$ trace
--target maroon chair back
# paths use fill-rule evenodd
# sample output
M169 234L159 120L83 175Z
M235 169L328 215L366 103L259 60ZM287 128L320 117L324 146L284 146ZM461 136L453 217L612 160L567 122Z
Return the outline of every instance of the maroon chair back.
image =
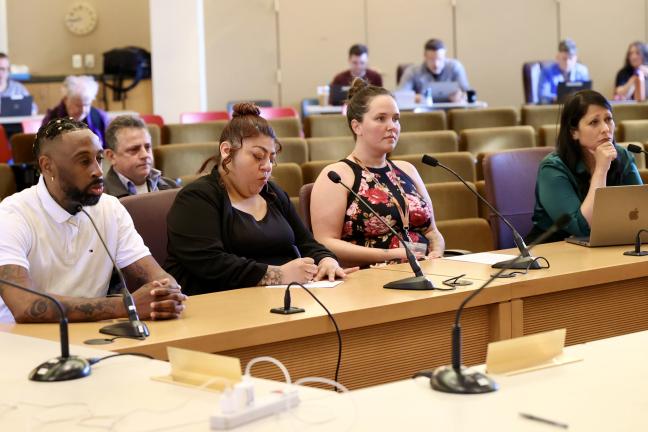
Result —
M33 145L36 135L35 133L14 133L10 139L10 143L14 164L32 163L36 163L36 159L33 150Z
M180 118L180 124L201 123L222 120L229 120L230 118L229 114L225 111L215 111L213 112L191 112L181 113Z
M532 227L532 219L535 203L535 189L538 167L543 158L552 152L553 148L541 147L529 148L485 154L483 165L486 194L487 199L520 233L524 237L529 233ZM511 231L496 215L491 213L489 219L497 249L515 247Z
M12 153L8 138L4 127L0 124L0 163L6 163L12 159Z
M547 66L548 61L532 61L523 63L522 68L523 88L525 99L525 103L530 104L536 104L540 102L539 93L538 95L540 76L543 68Z
M135 228L142 238L145 244L149 249L154 259L162 266L167 258L167 215L174 201L177 194L180 189L170 189L162 191L124 197L119 199L131 216L133 220Z
M299 118L299 114L297 110L291 107L259 107L261 117L262 117L268 120L271 119L290 117L294 117Z
M309 183L304 185L300 188L299 195L299 207L300 215L306 227L312 232L312 227L310 215L310 209L311 195L314 183Z
M412 65L412 63L406 63L402 64L398 64L397 66L396 77L396 84L398 85L404 72L408 67Z
M140 114L139 116L143 122L144 121L147 124L154 124L160 127L160 128L164 126L164 120L162 116L153 114Z

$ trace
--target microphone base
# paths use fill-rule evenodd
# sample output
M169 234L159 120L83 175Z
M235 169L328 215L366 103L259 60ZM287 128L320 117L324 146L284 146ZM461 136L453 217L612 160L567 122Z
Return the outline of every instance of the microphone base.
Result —
M492 268L516 269L522 270L531 269L529 270L541 269L541 267L534 257L525 257L520 259L515 263L516 259L503 261L496 263L491 266Z
M278 307L276 308L272 308L270 311L271 313L287 315L290 314L300 313L305 312L305 309L297 307L291 307L287 309L283 307Z
M624 255L629 256L644 256L648 255L648 251L640 251L638 252L634 250L630 251L627 251L623 253Z
M51 382L71 380L85 377L91 374L90 364L86 359L76 356L70 356L65 358L61 357L57 357L47 361L36 367L29 375L29 380L40 382Z
M142 322L138 320L134 321L124 321L103 327L99 331L103 334L114 336L143 340L150 335L149 328Z
M498 385L488 376L480 372L470 370L462 366L459 371L455 370L451 365L439 367L434 371L430 380L431 387L437 391L456 394L479 394L493 392L498 389Z
M384 288L388 289L407 290L431 290L435 289L435 288L432 282L423 276L417 276L398 280L396 281L390 282L384 285Z

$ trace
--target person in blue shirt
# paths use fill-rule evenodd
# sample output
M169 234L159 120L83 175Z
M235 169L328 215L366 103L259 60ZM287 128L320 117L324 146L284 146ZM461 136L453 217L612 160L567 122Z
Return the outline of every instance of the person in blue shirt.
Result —
M578 63L576 44L570 39L565 39L559 43L558 52L556 57L556 61L543 68L540 75L538 93L541 104L551 104L557 102L557 92L558 84L562 82L582 82L590 80L588 68L585 65Z
M613 119L611 106L604 96L592 90L583 90L574 94L566 101L562 110L559 133L555 151L547 156L539 165L535 192L536 200L533 217L534 227L526 239L532 241L551 227L557 218L564 214L572 216L570 223L546 241L559 241L571 235L580 236L589 236L593 212L595 189L611 186L643 184L633 157L625 148L616 145L614 138L615 123Z

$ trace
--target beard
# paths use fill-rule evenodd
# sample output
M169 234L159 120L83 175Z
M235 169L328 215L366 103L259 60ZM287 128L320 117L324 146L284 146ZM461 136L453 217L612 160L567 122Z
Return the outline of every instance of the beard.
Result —
M98 178L85 187L83 190L71 184L67 178L62 178L62 183L61 187L68 200L73 203L74 207L79 204L82 206L95 206L99 201L102 196L89 193L89 190L96 185L103 185L103 178ZM76 213L76 208L73 212Z

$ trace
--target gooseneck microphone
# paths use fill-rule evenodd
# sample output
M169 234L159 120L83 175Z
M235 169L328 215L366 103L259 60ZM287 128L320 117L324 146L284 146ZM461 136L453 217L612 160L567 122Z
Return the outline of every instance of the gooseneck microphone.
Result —
M35 368L29 375L29 379L33 381L46 382L62 381L82 378L90 375L91 371L90 364L86 359L76 356L71 356L69 352L68 325L67 317L64 309L61 303L55 297L22 286L6 280L0 279L0 283L47 299L55 304L59 317L59 327L61 350L61 355L45 362Z
M149 330L145 323L140 321L133 298L127 287L124 276L110 252L93 219L80 204L75 208L86 215L90 221L93 227L116 271L122 285L121 291L123 303L127 313L128 321L124 321L114 324L102 327L99 331L104 334L120 337L132 338L142 340L150 335Z
M462 350L461 327L460 321L462 313L468 303L505 271L506 267L501 269L490 277L484 284L464 299L456 313L452 333L452 364L448 366L442 366L434 370L432 374L425 372L419 372L413 376L429 376L431 385L434 390L448 393L465 394L474 394L491 392L497 390L497 384L488 376L480 372L467 369L462 364ZM569 223L572 217L563 213L552 226L532 243L529 249L543 242L556 232ZM521 254L513 260L513 264L517 264L516 261L525 258Z
M648 153L646 150L639 146L634 144L630 144L627 146L627 150L633 153L637 153L635 154L642 153L648 155Z
M384 285L384 288L406 290L431 290L435 288L432 282L425 277L415 257L401 236L385 221L383 217L376 212L369 203L341 181L339 174L334 171L329 171L327 175L332 182L343 186L348 191L385 226L391 231L405 249L407 258L411 268L416 276L394 281Z
M466 186L471 192L495 214L502 220L513 233L513 239L520 253L520 257L512 260L501 261L492 265L493 268L514 269L541 269L534 257L531 256L528 248L520 234L508 220L483 197L467 184L465 180L460 175L450 168L439 162L437 158L427 155L422 156L422 162L433 167L441 167L450 173Z
M640 229L637 233L635 241L635 246L634 250L624 252L624 255L629 256L643 256L648 255L648 251L642 251L641 248L642 243L641 240L641 234L644 233L648 233L648 230L644 229Z

